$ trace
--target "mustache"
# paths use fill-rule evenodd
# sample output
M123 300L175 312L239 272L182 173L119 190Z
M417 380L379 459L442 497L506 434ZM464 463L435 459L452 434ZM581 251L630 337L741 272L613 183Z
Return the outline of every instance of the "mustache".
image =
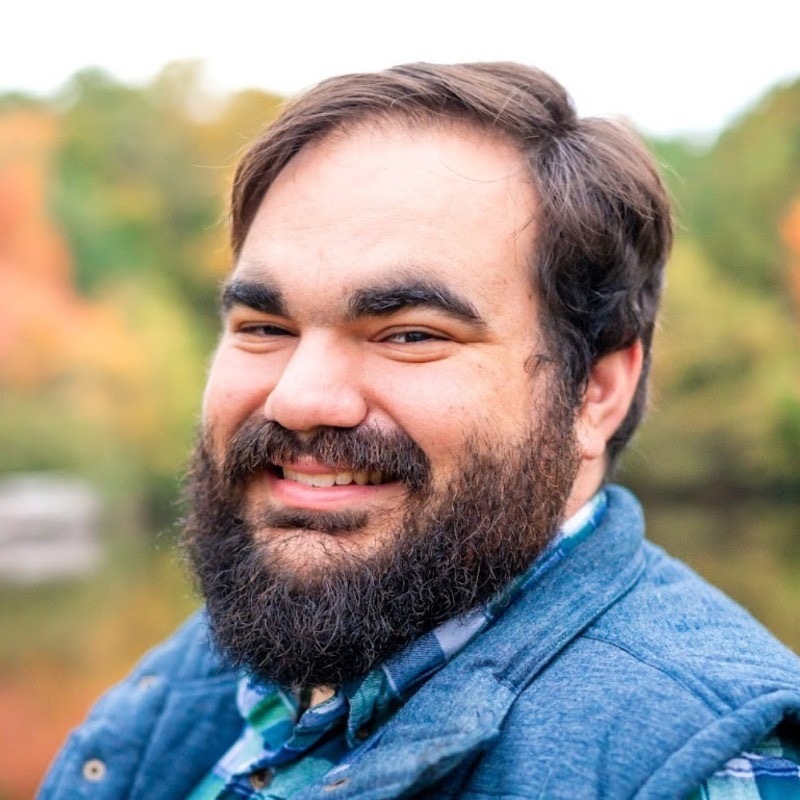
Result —
M231 487L240 486L257 473L267 470L274 470L280 463L295 461L305 457L344 471L379 471L393 480L403 482L411 491L420 490L429 483L431 469L428 457L407 433L399 429L384 431L374 426L350 428L320 427L310 434L300 434L277 423L260 417L250 417L236 432L229 443L222 467L222 479Z

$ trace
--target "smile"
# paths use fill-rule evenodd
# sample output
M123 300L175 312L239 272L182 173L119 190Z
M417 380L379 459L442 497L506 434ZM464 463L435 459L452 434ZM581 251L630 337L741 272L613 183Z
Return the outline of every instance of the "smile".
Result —
M323 473L312 473L300 472L283 466L280 470L284 479L297 482L307 486L322 488L337 486L357 485L361 486L370 485L380 485L390 479L381 472L376 470L370 471L347 471Z

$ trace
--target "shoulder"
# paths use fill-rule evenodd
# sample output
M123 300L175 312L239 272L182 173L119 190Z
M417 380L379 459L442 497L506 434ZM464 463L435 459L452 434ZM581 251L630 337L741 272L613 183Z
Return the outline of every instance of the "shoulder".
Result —
M745 702L748 697L773 689L797 689L800 678L800 658L782 644L745 610L682 563L645 540L639 547L643 566L637 581L586 628L579 638L590 639L600 646L617 649L636 661L702 697L709 705L722 711ZM616 503L625 508L638 505L631 495L618 487L610 487L611 507ZM643 524L632 518L631 525Z
M545 786L547 797L572 797L576 787L599 781L608 796L666 797L687 795L731 758L754 747L785 719L797 727L800 716L800 660L739 606L679 562L645 542L632 557L642 562L641 572L630 588L575 634L519 692L503 722L497 740L475 774L475 781L504 774L511 788ZM585 602L586 584L579 579L568 585L585 589L573 592L573 603ZM620 535L624 527L616 516Z
M176 688L186 689L192 686L207 687L217 683L224 685L237 679L237 674L216 651L212 644L204 611L198 611L182 624L174 633L143 656L126 678L104 695L92 710L90 717L111 713L124 713L130 704L138 708L152 697L160 697Z
M142 772L169 774L171 779L191 789L192 781L209 766L238 734L242 722L234 705L238 674L220 658L211 645L204 615L200 612L193 616L170 637L145 655L126 678L107 692L94 706L85 720L72 734L54 763L41 789L40 800L59 800L80 796L93 785L93 796L100 798L125 797ZM171 760L180 754L180 761Z
M581 638L591 640L599 647L620 651L650 673L662 675L664 681L676 683L705 702L713 710L721 713L767 691L797 690L800 685L800 658L782 644L745 610L686 566L649 543L644 543L643 550L646 566L640 579L629 593L612 606L583 633Z

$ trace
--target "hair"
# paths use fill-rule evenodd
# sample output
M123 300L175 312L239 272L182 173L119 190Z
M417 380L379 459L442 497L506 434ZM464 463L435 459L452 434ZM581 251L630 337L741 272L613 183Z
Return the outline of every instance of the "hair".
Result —
M672 232L668 197L652 157L638 137L622 122L596 118L579 118L564 87L539 69L512 63L479 63L448 65L416 63L373 73L345 75L324 81L290 102L276 121L252 144L236 168L231 201L231 246L237 257L263 196L290 159L307 144L360 125L396 122L416 127L464 124L512 143L525 161L537 200L532 278L539 299L548 354L544 360L555 362L569 402L578 409L593 366L601 357L642 341L644 353L643 370L628 413L607 444L609 472L644 415L653 335Z

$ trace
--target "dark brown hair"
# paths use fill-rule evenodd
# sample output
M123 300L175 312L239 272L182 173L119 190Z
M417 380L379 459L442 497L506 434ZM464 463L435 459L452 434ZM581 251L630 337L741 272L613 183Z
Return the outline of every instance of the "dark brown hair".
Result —
M607 445L610 467L641 421L645 408L651 346L661 289L663 268L672 242L668 197L649 153L635 134L621 123L597 118L578 118L564 88L548 75L536 69L512 63L483 63L444 65L420 63L395 67L382 72L341 76L323 82L289 103L280 117L252 145L239 164L233 186L231 212L231 244L237 256L263 196L290 159L306 144L360 123L396 120L413 126L465 123L511 142L526 161L538 202L532 276L541 305L550 359L555 361L569 401L578 408L594 362L641 339L645 351L644 370L627 416Z

